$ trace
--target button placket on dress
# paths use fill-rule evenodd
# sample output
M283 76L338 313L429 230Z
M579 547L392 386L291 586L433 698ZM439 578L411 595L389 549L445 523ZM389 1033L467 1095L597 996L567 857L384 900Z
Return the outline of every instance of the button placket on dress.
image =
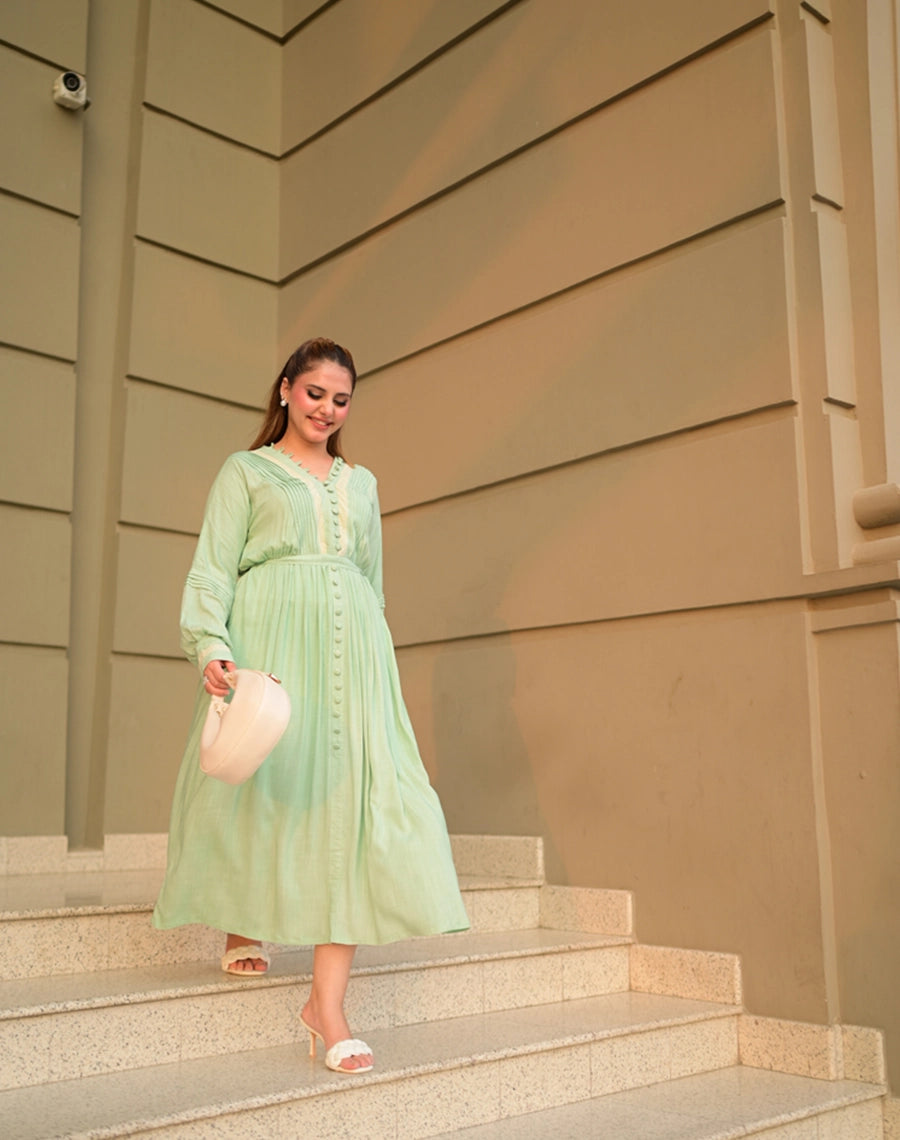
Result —
M336 758L342 747L343 656L344 648L343 598L340 576L336 568L332 568L330 573L333 596L334 629L333 638L334 661L331 709L332 715L332 748ZM336 489L332 480L325 483L333 553L339 554L342 544L339 503Z

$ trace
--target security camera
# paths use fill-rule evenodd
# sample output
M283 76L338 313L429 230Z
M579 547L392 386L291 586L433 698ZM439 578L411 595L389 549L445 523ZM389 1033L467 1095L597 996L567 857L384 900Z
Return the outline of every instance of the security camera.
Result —
M67 71L59 75L54 82L52 92L54 101L59 105L68 109L84 109L87 105L87 94L86 81L84 76L73 71Z

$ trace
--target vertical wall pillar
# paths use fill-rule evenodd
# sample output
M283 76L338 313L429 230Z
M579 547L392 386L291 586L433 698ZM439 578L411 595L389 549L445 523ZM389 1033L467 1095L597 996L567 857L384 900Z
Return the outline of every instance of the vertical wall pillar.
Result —
M857 411L853 316L847 236L843 213L845 195L833 48L830 0L784 4L781 19L785 59L785 128L788 147L788 203L796 294L798 396L807 492L809 548L807 570L812 572L853 565L853 549L862 536L853 513L853 495L863 485L862 458Z
M844 177L833 50L831 0L787 0L779 6L779 30L783 62L782 99L788 262L792 268L793 300L789 307L793 324L794 362L800 484L804 491L805 570L810 574L850 566L860 533L853 511L852 497L862 484L862 457L857 411L853 312L847 235L844 217ZM841 1019L841 999L835 919L832 845L826 791L820 680L812 633L807 630L807 650L811 775L819 897L819 922L827 1018L832 1022Z
M88 26L87 79L90 104L85 121L81 266L80 273L75 438L66 827L71 846L102 845L104 788L109 710L110 662L116 571L116 524L119 508L126 363L130 314L142 97L146 64L149 0L123 4L116 0L91 0Z
M876 237L875 252L876 262L881 374L883 392L886 458L885 483L900 484L900 0L869 0L867 9L868 27L869 89Z
M866 530L866 539L854 548L854 561L861 563L900 559L900 362L900 0L869 0L867 7L867 50L872 170L872 203L875 237L873 244L877 322L877 358L880 383L883 456L879 481L860 490L853 499L857 522Z

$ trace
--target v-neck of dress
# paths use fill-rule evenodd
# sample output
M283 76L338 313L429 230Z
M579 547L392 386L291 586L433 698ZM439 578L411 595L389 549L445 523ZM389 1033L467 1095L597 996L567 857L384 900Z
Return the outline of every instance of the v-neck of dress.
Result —
M292 466L323 487L330 487L337 476L343 464L343 460L338 456L334 457L328 472L324 478L317 475L295 458L293 454L285 451L274 444L268 444L267 448L275 462L281 462L276 456L284 457Z

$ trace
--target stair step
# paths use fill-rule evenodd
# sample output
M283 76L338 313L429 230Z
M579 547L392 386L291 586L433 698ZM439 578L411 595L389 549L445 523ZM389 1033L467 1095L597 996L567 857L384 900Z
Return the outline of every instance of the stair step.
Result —
M729 1140L763 1134L774 1140L883 1140L881 1087L846 1081L830 1082L741 1067L733 1067L468 1128L441 1133L437 1140L553 1140L588 1140L601 1137L619 1140Z
M227 977L217 968L223 936L200 925L159 933L150 921L163 870L92 870L69 854L63 872L0 875L0 978L0 1057L0 1135L6 1140L85 1140L129 1136L166 1140L305 1136L365 1140L430 1137L460 1140L739 1140L883 1140L883 1086L812 1079L740 1067L741 984L734 956L635 944L631 893L544 885L541 841L525 837L454 836L454 854L473 931L359 950L348 996L348 1019L376 1052L376 1070L356 1076L336 1075L310 1059L298 1018L312 975L312 950L307 947L279 947L267 977Z
M73 872L38 874L0 875L0 921L87 916L152 910L164 876L163 869L153 868L144 870ZM532 890L541 887L544 881L536 877L520 878L503 875L459 875L460 888L473 893L483 891Z
M152 927L150 917L164 872L157 869L144 871L65 873L0 877L0 976L10 979L200 961L220 955L221 934L199 925L161 932ZM540 880L461 875L460 884L473 931L490 932L536 928L540 923Z
M308 993L312 969L312 949L278 953L267 976L244 980L224 975L215 962L65 975L0 983L0 1089L84 1076L86 1051L91 1074L153 1062L162 1020L167 1041L178 1041L181 1059L235 1051L249 1041L256 1047L295 1043L303 1037L298 1018ZM458 1016L625 991L629 983L629 940L621 937L535 930L423 938L381 947L359 948L348 997L348 1015L357 1032Z
M299 1044L249 1050L243 1053L171 1063L0 1093L0 1120L10 1122L9 1140L44 1140L48 1137L112 1137L153 1132L155 1139L211 1135L254 1137L309 1135L321 1140L339 1136L416 1138L652 1083L737 1064L737 1010L733 1006L632 993L610 995L366 1032L378 1062L374 1072L351 1077L330 1073ZM161 1023L154 1028L134 1025L133 1035L151 1036L156 1048L172 1041Z
M0 876L0 921L88 916L98 914L126 913L151 908L160 888L164 873L162 869L155 868L141 871L87 872L67 872Z

